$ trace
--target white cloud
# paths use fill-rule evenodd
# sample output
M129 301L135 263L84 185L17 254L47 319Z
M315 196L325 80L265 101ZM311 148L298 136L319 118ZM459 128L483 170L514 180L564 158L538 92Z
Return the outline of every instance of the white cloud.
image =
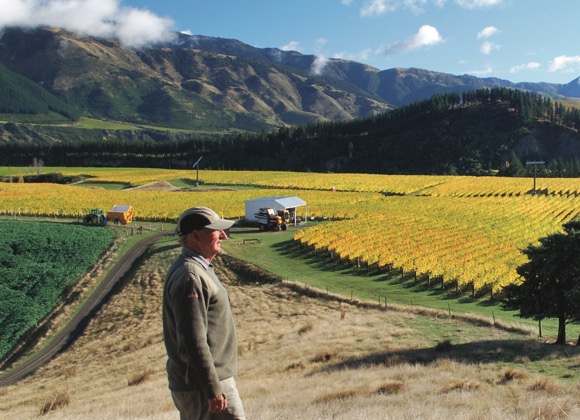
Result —
M479 39L484 38L488 38L499 32L498 28L497 28L493 26L489 26L478 32L477 37Z
M503 4L506 0L455 0L456 4L463 8L472 9L489 7L496 6Z
M8 26L27 27L48 26L59 27L76 32L82 35L110 37L117 38L124 46L138 48L153 43L172 40L173 36L171 29L173 21L169 19L160 17L145 9L121 7L119 0L0 0L0 29Z
M300 43L297 41L290 41L290 42L279 48L282 50L285 51L299 51L301 47L300 48Z
M487 41L482 44L482 45L480 49L481 53L485 55L487 55L491 54L491 52L495 50L499 50L501 47L497 44Z
M347 6L348 6L355 0L341 0L341 3Z
M173 23L161 18L146 10L133 9L124 10L118 17L118 23L115 27L115 32L116 36L124 46L141 47L165 40L170 40L172 37L168 29Z
M512 67L510 70L510 73L514 73L513 74L529 70L537 70L541 67L540 63L536 62L531 62L527 63Z
M425 8L429 3L433 3L436 7L442 7L446 4L447 0L399 0L403 7L410 10L414 13L419 14L425 12ZM393 9L396 9L396 6L393 5Z
M365 1L360 10L361 17L370 17L396 11L396 10L404 8L410 10L414 13L418 14L424 12L427 5L431 3L438 7L442 7L446 4L448 0L365 0ZM342 0L342 4L350 5L354 0Z
M436 28L429 25L423 25L416 34L404 41L395 44L386 48L385 51L386 54L391 54L405 52L427 46L431 46L439 44L444 41Z
M394 11L396 8L396 6L387 2L387 0L366 0L360 11L361 17L371 17L375 15L380 15L390 11Z
M315 59L311 67L311 71L314 75L318 75L322 74L324 68L328 62L328 58L323 55L318 55Z
M568 56L562 55L555 58L549 62L548 69L549 72L564 72L566 73L580 71L580 56Z

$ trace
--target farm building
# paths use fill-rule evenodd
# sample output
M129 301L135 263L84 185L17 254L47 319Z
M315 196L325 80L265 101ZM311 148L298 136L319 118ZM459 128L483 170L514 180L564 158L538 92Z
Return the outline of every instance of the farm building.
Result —
M307 216L306 207L307 203L298 197L293 196L289 197L268 197L249 200L245 200L245 220L248 222L256 222L257 220L254 215L256 213L262 208L271 208L275 211L282 210L288 210L291 215L301 216L298 211L298 207L304 207L304 211L302 215L301 214L302 220L306 220L306 214Z

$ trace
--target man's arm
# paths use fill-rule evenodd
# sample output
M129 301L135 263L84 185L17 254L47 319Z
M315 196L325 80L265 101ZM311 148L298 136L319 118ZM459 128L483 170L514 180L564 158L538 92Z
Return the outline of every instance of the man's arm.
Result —
M194 379L204 391L210 400L222 395L223 391L221 385L207 341L207 314L209 299L208 289L203 287L202 281L190 272L188 281L181 282L182 287L176 289L173 297L179 352L183 362L187 364L190 371L188 379Z

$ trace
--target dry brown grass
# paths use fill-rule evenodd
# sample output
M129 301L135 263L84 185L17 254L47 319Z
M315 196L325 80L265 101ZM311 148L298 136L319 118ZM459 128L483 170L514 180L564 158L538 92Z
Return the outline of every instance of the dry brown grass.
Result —
M145 382L151 378L152 372L151 370L146 368L143 372L139 373L136 374L129 379L128 380L128 385L131 386L139 385Z
M504 374L501 383L505 383L516 380L526 380L529 376L527 372L521 370L517 370L512 368L508 368L505 372Z
M239 334L239 373L237 380L249 420L354 419L571 419L580 418L580 386L567 386L551 376L528 370L530 360L566 360L570 367L580 366L580 352L570 349L567 354L541 344L528 337L482 325L465 324L455 319L435 319L427 314L377 310L373 307L305 296L298 289L274 284L260 284L237 278L218 260L222 278L231 280L227 284ZM31 376L12 386L0 389L0 418L9 420L38 419L40 406L54 399L56 389L67 389L68 402L49 412L45 417L68 420L109 419L178 419L167 387L164 346L162 342L160 308L163 273L179 248L153 252L117 295L113 296L73 345ZM446 331L446 337L437 337L430 333L428 325L437 321L439 331ZM468 337L487 337L470 343Z
M54 411L67 406L70 402L70 394L66 391L61 391L43 403L39 411L39 415L45 415L52 411Z

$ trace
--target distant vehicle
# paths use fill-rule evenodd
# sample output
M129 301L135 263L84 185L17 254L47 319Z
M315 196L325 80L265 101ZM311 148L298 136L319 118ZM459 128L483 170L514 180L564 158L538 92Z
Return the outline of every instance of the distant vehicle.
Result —
M122 225L129 223L133 220L133 209L131 205L114 205L111 211L108 212L107 216L109 221L111 221L117 224L121 223Z
M290 221L290 215L288 210L279 210L276 212L271 208L259 208L261 209L257 212L253 214L257 222L260 231L278 231L287 229L287 225Z
M98 225L106 225L108 220L104 213L102 209L96 208L94 208L90 210L90 212L86 215L85 215L83 219L83 223L87 224Z

